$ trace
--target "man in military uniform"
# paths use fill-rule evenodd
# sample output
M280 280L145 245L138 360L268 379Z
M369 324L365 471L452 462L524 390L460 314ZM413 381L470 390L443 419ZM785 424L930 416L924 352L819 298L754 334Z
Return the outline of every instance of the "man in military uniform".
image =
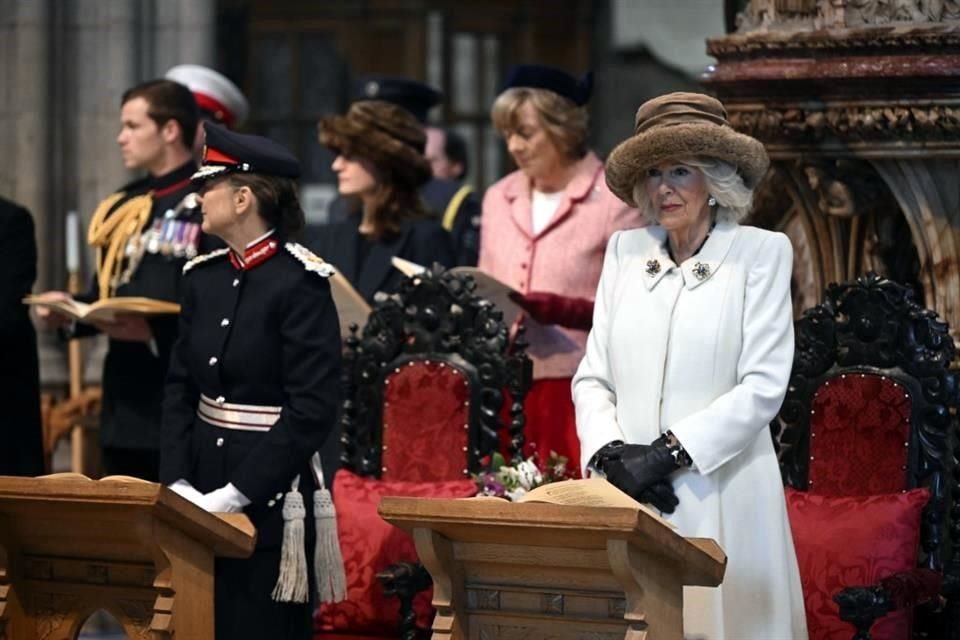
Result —
M196 168L191 148L197 128L198 108L190 90L178 83L163 79L146 82L127 90L121 98L121 127L117 140L126 168L145 171L148 175L121 188L96 207L87 237L97 254L97 273L90 291L79 299L86 302L117 296L136 296L178 302L183 263L218 244L201 232L201 217L190 178ZM156 481L158 477L160 416L163 386L172 345L177 335L177 316L121 315L113 323L72 324L48 307L37 310L45 326L61 328L73 339L103 332L110 338L102 377L103 397L100 435L104 470L108 475L123 474ZM62 292L47 292L51 299L67 296Z
M472 187L465 186L454 180L434 177L419 190L428 210L441 220L444 228L451 233L457 265L477 265L480 229L480 203ZM353 102L364 100L381 100L395 104L411 112L429 133L430 128L426 124L428 112L442 101L442 93L429 85L405 78L386 76L368 76L361 79L354 93ZM331 203L330 214L331 222L344 219L349 215L349 207L344 199L338 198Z

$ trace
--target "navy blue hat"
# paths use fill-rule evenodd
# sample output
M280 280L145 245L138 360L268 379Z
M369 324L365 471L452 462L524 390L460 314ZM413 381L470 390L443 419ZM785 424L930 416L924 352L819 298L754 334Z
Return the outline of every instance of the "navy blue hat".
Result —
M235 132L210 122L203 122L206 136L203 150L201 167L190 179L195 182L201 182L230 173L240 172L290 178L298 178L300 174L299 160L277 142L264 137Z
M513 66L508 70L502 91L512 88L532 88L548 90L568 99L580 106L585 105L591 97L593 85L593 72L589 71L578 79L562 70L549 66L530 64L521 64Z
M378 100L397 105L413 114L420 123L426 123L428 111L441 102L443 94L438 90L426 84L406 78L391 76L364 76L359 79L352 102L367 100Z

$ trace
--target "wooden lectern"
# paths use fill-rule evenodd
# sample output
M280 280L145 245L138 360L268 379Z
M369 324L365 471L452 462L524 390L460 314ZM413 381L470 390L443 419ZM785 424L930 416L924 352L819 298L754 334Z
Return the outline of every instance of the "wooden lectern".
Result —
M381 516L412 533L420 559L433 578L435 615L432 640L682 640L683 586L719 586L725 570L726 556L713 540L682 537L659 519L635 508L588 507L533 503L511 503L497 499L446 500L387 497L380 504Z
M168 638L205 640L214 638L214 556L248 557L255 545L255 530L244 514L211 515L159 484L113 476L96 482L78 474L59 474L38 478L0 477L0 640L73 640L89 614L104 608L119 620L129 638Z

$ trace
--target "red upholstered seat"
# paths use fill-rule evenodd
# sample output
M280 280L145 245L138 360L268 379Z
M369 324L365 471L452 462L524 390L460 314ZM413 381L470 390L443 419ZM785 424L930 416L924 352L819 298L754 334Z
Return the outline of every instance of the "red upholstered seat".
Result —
M919 548L921 513L930 496L926 489L872 496L824 496L787 489L787 501L803 588L810 640L850 640L852 633L850 625L839 619L839 607L832 597L844 588L875 584L888 576L907 571L916 566ZM872 629L873 640L905 640L910 637L911 619L909 611L896 611L881 618Z
M403 496L457 498L476 495L475 483L469 479L450 480L443 482L418 482L386 481L358 476L344 469L336 473L333 492L338 518L338 532L343 553L348 589L346 602L322 605L318 618L318 629L322 631L336 630L395 637L400 618L398 599L386 597L376 575L393 564L418 560L413 541L406 532L384 521L376 512L380 501L384 496ZM429 628L433 616L431 588L418 594L414 603L419 628Z

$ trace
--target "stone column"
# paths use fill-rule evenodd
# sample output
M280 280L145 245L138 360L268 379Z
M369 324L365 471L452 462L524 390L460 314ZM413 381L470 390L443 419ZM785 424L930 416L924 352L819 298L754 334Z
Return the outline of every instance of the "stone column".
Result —
M123 91L138 82L162 75L167 68L181 62L213 64L215 0L0 0L0 193L29 207L36 222L39 259L36 290L65 287L64 229L66 211L73 209L80 214L82 240L92 211L101 200L135 176L124 170L115 141L119 130L120 99ZM41 376L46 383L65 379L63 348L47 333L41 339ZM92 253L82 253L82 270L85 280L91 276ZM100 363L96 357L87 368L92 377L99 377Z

